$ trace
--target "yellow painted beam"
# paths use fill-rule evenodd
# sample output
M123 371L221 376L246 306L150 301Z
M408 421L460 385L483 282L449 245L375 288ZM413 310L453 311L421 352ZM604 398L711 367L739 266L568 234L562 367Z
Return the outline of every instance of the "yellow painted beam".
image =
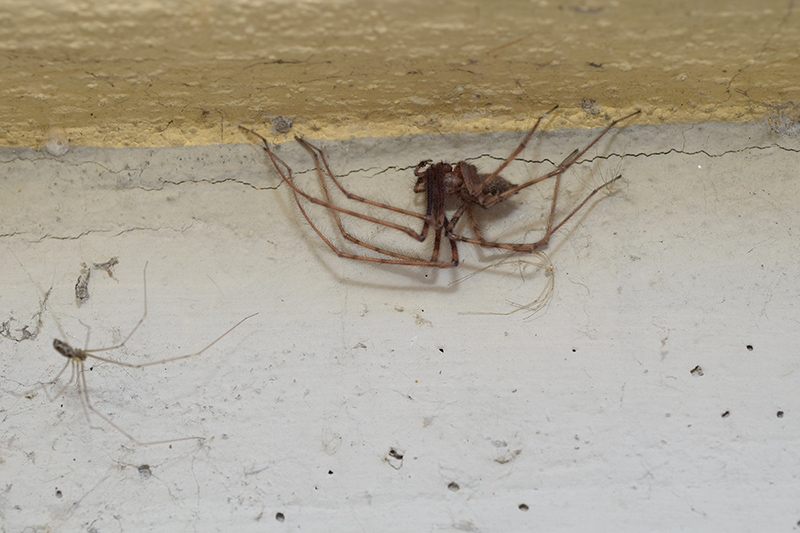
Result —
M279 115L293 120L292 132L316 137L391 136L417 133L527 129L538 115L556 103L562 107L549 127L595 127L635 109L643 110L636 123L755 120L766 116L777 122L795 120L800 96L800 15L791 1L769 2L753 0L558 2L451 0L228 1L160 2L35 0L0 0L0 112L5 126L0 133L0 145L38 145L59 130L74 144L109 146L153 146L242 142L236 126L243 123L278 139L286 137L270 131L269 123Z

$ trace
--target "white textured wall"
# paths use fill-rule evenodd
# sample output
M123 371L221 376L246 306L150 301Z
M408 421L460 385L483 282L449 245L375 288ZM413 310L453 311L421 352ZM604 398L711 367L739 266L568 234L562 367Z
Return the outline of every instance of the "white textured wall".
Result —
M2 151L0 241L0 320L16 336L40 309L38 288L52 288L39 334L26 341L0 337L0 516L6 531L254 530L415 531L628 530L789 531L800 521L798 490L798 281L797 140L771 134L764 124L723 125L689 124L663 128L631 126L591 155L610 156L582 165L569 175L572 193L586 186L585 171L595 169L593 183L622 171L626 181L558 233L547 251L554 266L555 290L547 312L537 318L467 314L479 310L506 311L538 294L546 277L488 270L457 285L448 283L496 260L463 245L464 265L451 271L381 266L338 259L313 235L258 149L250 145L172 149L74 149L60 159L31 149ZM195 351L248 313L260 312L199 358L138 371L96 362L86 373L93 405L142 441L199 435L206 440L140 447L99 420L90 429L72 388L56 401L13 396L56 373L63 361L50 347L58 322L77 345L85 338L81 321L92 326L92 345L101 346L125 335L142 311L142 268L148 260L149 315L141 329L113 358L142 361ZM402 204L412 167L423 157L504 156L520 136L516 134L482 138L442 136L325 145L335 170L361 183L372 196ZM560 131L522 154L529 159L560 159L593 132ZM98 262L119 257L114 279L95 271L88 302L78 309L73 292L82 262ZM287 144L279 151L306 181L307 156ZM388 168L403 168L396 192L373 187ZM503 222L511 227L530 220L529 209L509 211Z

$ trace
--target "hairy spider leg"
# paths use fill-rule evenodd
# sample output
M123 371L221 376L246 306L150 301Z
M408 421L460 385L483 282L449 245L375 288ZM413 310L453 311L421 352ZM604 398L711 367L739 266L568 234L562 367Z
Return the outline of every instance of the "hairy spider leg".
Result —
M462 161L456 164L455 174L460 174L468 195L448 222L445 209L448 192L447 178L452 179L455 170L448 163L437 163L422 171L431 161L423 161L414 170L418 179L414 192L427 192L425 215L367 199L349 192L339 181L330 169L323 151L301 138L294 137L312 156L326 201L314 197L300 189L294 182L291 170L286 163L272 153L265 138L241 125L242 130L259 138L283 181L292 189L295 200L305 219L316 233L338 256L378 263L424 266L449 267L458 264L457 242L466 242L477 245L523 252L531 252L547 243L551 235L580 210L596 193L622 177L615 177L595 189L559 223L555 225L555 215L562 175L615 125L639 113L635 112L612 122L583 150L576 149L553 170L531 181L488 194L484 193L499 176L500 172L525 148L547 114L551 113L559 106L555 106L539 118L520 144L496 170L481 181L474 166ZM534 243L510 243L487 241L483 236L472 209L472 202L488 208L521 190L551 178L555 178L554 189L546 231L543 238ZM372 245L351 235L344 227L338 214L344 214L403 232L421 242L425 240L429 229L434 228L434 249L430 260L425 260ZM335 245L313 223L299 200L298 194L312 203L330 209L342 236L350 242L391 258L364 256L346 252ZM333 204L326 181L326 175L348 199L423 220L423 228L419 233L406 226L343 208ZM471 238L455 233L454 229L466 212L476 238ZM438 261L443 231L451 246L451 262Z
M421 242L426 239L431 219L426 215L375 202L347 192L330 170L321 150L302 139L297 138L298 142L311 152L316 164L318 175L326 195L327 201L321 200L305 192L294 183L291 168L270 150L268 143L263 136L243 126L238 126L241 130L260 139L263 147L282 179L292 190L299 209L309 225L328 247L340 257L377 263L418 266L430 266L445 268L457 265L457 251L454 260L447 262L440 261L435 257L430 260L426 260L374 246L352 236L342 226L338 217L335 217L343 236L355 244L392 258L372 257L345 252L328 239L313 222L299 200L298 195L312 203L329 209L334 212L343 214L398 230ZM408 227L356 212L333 204L325 185L322 167L337 186L348 198L423 220L423 228L419 233ZM322 155L320 160L316 154ZM451 242L451 249L455 246Z
M530 181L508 190L498 196L495 203L515 194L521 190L544 180L562 173L570 167L612 129L615 125L641 113L641 109L618 119L609 124L595 139L582 150L575 150L553 171L541 177ZM506 165L524 149L528 141L537 128L542 117L540 117L536 124L523 141L505 162L484 180L481 189L482 190L504 169Z
M448 237L461 242L465 242L482 246L529 253L547 244L551 236L570 219L594 196L600 191L620 179L621 174L602 184L589 193L561 222L554 226L554 219L562 175L581 157L617 124L642 112L638 110L612 122L582 150L576 149L569 155L553 170L544 175L492 197L486 204L487 208L526 188L551 178L555 177L554 191L549 214L547 228L543 237L539 241L532 243L507 243L487 241L483 238L471 211L471 205L467 202L459 208L453 216L447 229ZM519 154L538 127L543 117L540 118L523 141L505 162L484 180L482 185L483 189L496 178L501 170L509 163L512 158ZM469 238L454 232L454 227L466 210L478 238ZM462 172L470 172L469 165L462 162L461 166ZM465 182L471 181L465 178Z

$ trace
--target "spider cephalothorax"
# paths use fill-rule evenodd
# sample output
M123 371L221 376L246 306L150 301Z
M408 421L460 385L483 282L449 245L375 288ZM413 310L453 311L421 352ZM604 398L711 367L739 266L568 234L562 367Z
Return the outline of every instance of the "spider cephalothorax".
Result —
M507 198L502 194L518 186L499 175L493 177L487 184L483 183L490 174L479 174L476 166L462 161L454 166L448 163L441 162L436 164L431 164L431 160L426 160L419 163L414 172L418 179L414 187L414 193L427 192L427 184L432 181L443 181L446 198L458 197L467 202L487 208Z

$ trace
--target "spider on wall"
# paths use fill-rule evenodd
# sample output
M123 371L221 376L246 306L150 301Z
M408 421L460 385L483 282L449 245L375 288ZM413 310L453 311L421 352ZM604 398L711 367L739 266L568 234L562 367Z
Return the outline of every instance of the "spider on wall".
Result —
M95 428L91 420L90 413L92 413L137 445L153 445L194 439L203 440L199 437L183 437L147 442L141 441L113 421L110 417L99 410L91 403L88 388L85 369L87 359L103 362L134 369L142 368L169 363L198 356L204 353L243 323L257 314L252 314L240 320L200 350L193 353L139 364L134 364L98 355L101 352L109 352L123 348L142 324L147 316L147 292L146 263L143 272L144 307L143 312L137 323L122 341L111 346L96 348L88 348L90 327L85 325L87 333L84 349L74 347L64 340L54 339L53 348L66 359L62 368L53 379L22 393L12 392L15 396L33 398L34 392L43 389L51 402L62 396L74 382L85 417L91 428ZM67 368L71 369L69 379L62 385L57 385L60 378L64 375ZM57 321L62 337L66 337Z
M284 182L289 186L304 218L321 239L340 257L376 263L446 268L456 266L459 262L458 243L469 243L484 247L530 253L545 246L553 234L588 203L590 199L619 179L619 175L597 186L565 215L556 216L563 174L616 125L641 112L637 111L611 122L584 149L576 149L549 172L520 184L513 183L499 175L525 148L545 117L556 110L557 106L538 118L535 124L512 153L491 173L480 173L476 166L463 160L456 163L438 162L426 159L417 164L414 170L416 182L413 188L415 193L426 195L425 212L421 213L379 202L350 192L333 173L322 150L301 137L294 137L313 158L322 197L315 196L297 185L290 167L271 150L266 139L249 128L239 126L242 131L257 138ZM533 242L516 243L486 238L475 213L475 207L489 211L526 188L553 179L553 190L549 205L546 226L540 238ZM352 217L373 224L401 232L420 242L427 240L429 232L433 232L433 248L429 259L389 249L385 246L374 244L352 234L343 223L344 217ZM356 246L376 253L376 255L348 252L325 234L309 215L301 199L329 210L342 237ZM347 208L334 202L329 181L350 201ZM450 248L450 260L440 258L443 238L447 240ZM466 220L472 233L468 236L458 225ZM389 220L388 214L407 218L408 222ZM377 215L362 212L359 206L378 211ZM422 225L419 231L410 226L415 219Z

